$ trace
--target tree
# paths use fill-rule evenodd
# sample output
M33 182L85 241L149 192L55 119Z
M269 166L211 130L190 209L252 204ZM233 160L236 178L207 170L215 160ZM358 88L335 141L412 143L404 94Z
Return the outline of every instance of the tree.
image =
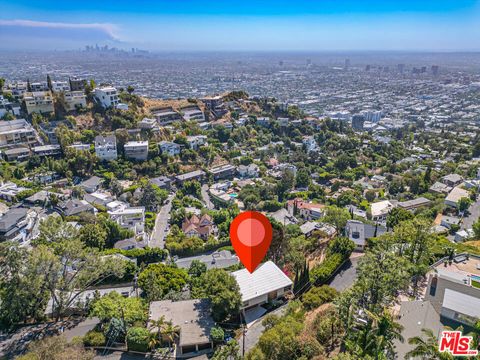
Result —
M392 229L402 222L408 220L412 219L414 216L411 212L402 208L398 207L394 208L394 210L393 208L387 216L387 220L386 224L389 229Z
M76 240L61 241L54 249L44 245L40 245L33 250L32 255L32 263L36 264L40 273L46 273L45 283L53 302L52 309L57 320L64 315L65 311L71 307L85 305L78 302L82 294L89 288L111 276L122 277L124 273L125 263L111 257L101 257L97 250L86 248L82 241Z
M303 168L299 170L298 171L296 177L296 186L302 188L308 188L308 187L310 183L310 175L307 170L308 169Z
M87 246L97 248L101 250L105 247L106 242L107 238L107 232L101 225L97 224L85 224L80 230L79 234L80 240L86 244Z
M420 358L428 360L453 360L454 358L450 353L444 352L439 352L438 340L431 329L422 329L422 336L416 336L412 338L408 339L408 343L415 346L413 350L410 351L406 354L405 359L416 358Z
M186 284L189 276L185 270L159 263L157 264L150 264L139 274L138 281L140 288L144 291L144 295L147 301L151 302L152 301L160 300L171 291L181 291Z
M146 328L142 327L132 327L128 329L126 339L128 351L132 351L147 352L149 348L150 343L151 335L150 331Z
M130 85L127 87L127 91L130 95L131 94L134 92L134 87Z
M205 274L207 270L207 267L205 263L200 261L201 260L194 259L190 265L188 272L189 276L194 278L198 278Z
M63 241L70 241L78 238L79 234L78 230L72 225L63 220L61 216L50 216L40 222L39 229L39 237L32 242L37 245L43 244L48 245L53 245L61 243Z
M478 219L472 226L475 236L476 239L480 239L480 219Z
M77 343L68 343L64 336L53 336L51 337L47 337L29 344L28 351L25 355L17 357L18 360L64 360L68 359L83 360L93 360L97 354L93 351L84 349L82 345Z
M21 247L16 243L5 242L0 245L0 321L3 328L9 328L13 325L20 322L25 322L29 319L33 319L37 321L44 319L44 311L50 298L46 284L46 278L50 275L45 272L50 270L48 267L43 269L34 260L32 253Z
M117 292L113 291L94 301L91 306L89 314L90 317L98 317L101 321L106 323L115 318L122 320L125 325L133 325L136 321L145 322L147 319L147 308L145 304L141 299L134 297L124 297Z
M232 339L225 345L217 348L211 360L241 360L241 357L239 353L240 348L236 340Z
M472 202L470 198L466 197L462 197L458 202L458 210L461 212L467 211L470 206Z
M168 196L168 192L149 182L144 182L142 189L142 195L140 200L140 204L145 207L147 211L158 211L159 208L163 203Z
M301 300L306 310L312 310L328 302L331 302L339 293L333 288L327 285L323 285L323 286L311 288L308 292L303 295Z
M376 192L373 190L367 190L365 194L365 196L366 200L370 203L374 201L376 197Z
M206 272L203 278L202 286L205 296L210 299L212 308L212 315L215 321L220 322L233 318L238 315L242 304L239 286L234 277L223 269L211 269Z
M341 233L345 227L347 222L350 218L350 215L347 209L341 208L334 206L329 206L326 210L325 216L323 219L323 221L330 224L336 228L337 233Z

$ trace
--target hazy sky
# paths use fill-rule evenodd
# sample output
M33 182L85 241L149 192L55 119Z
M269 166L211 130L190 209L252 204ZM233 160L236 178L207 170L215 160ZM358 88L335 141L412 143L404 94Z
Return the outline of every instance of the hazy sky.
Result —
M480 0L405 0L401 1L343 0L244 0L237 1L161 0L82 0L78 1L0 0L0 49L72 49L82 47L87 44L111 45L126 48L133 46L153 50L303 50L314 51L337 50L461 50L480 50Z

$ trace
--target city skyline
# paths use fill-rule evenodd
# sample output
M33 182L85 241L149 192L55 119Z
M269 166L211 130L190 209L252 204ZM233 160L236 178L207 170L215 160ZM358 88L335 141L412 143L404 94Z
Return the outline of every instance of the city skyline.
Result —
M96 43L123 48L138 47L154 51L212 50L217 51L335 51L339 50L476 51L480 50L476 40L479 36L480 2L468 0L454 1L391 2L369 1L360 3L351 1L294 2L265 0L258 4L252 1L247 1L233 5L226 2L207 3L196 0L177 2L159 1L153 4L140 0L134 4L124 1L95 3L88 1L72 4L55 1L17 1L13 4L0 0L0 41L2 49L60 50L81 48L88 44Z

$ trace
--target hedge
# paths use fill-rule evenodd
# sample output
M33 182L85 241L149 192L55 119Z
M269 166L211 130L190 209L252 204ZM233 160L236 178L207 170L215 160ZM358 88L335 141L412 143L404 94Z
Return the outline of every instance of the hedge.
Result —
M117 249L108 249L103 252L104 255L116 254L120 254L130 258L136 258L138 265L143 264L157 263L162 261L166 259L168 254L168 251L158 248L149 248L147 247L143 249L140 248L127 250Z
M150 335L149 329L141 327L133 327L128 330L127 334L126 339L128 350L133 351L144 352L148 352L148 347Z
M94 347L101 346L105 345L106 341L105 336L102 332L93 330L89 330L83 338L83 344L86 346L92 346Z
M336 253L329 256L319 265L310 270L310 280L313 285L320 285L326 283L346 259L339 253Z

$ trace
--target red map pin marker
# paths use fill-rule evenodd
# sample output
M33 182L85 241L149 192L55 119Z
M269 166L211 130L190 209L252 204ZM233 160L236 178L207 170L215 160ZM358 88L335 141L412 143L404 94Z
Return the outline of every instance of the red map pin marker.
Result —
M230 238L233 246L242 263L250 273L253 273L265 256L270 246L272 239L272 227L270 221L261 213L253 211L247 211L238 215L232 222L230 226Z

